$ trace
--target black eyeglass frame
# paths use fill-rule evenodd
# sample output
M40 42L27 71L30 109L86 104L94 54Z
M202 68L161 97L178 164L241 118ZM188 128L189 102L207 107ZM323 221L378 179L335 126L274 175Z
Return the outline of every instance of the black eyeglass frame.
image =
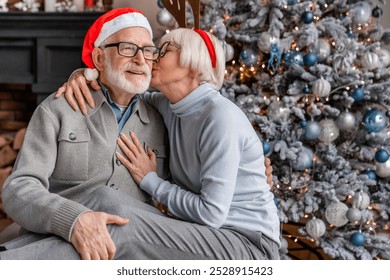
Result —
M101 47L102 48L116 47L117 49L118 54L122 56L131 58L136 56L139 50L141 50L143 55L144 59L154 61L158 59L160 55L160 48L159 48L155 46L145 46L141 47L133 43L129 42L116 42L118 43L113 43L107 44ZM121 52L120 45L123 44L127 44L136 47L136 49L134 55L130 56L131 55L126 55L122 53ZM151 58L145 57L145 51L144 53L145 48L151 48L155 50L154 52L151 52L155 58Z
M164 57L167 52L167 49L170 45L175 47L179 49L181 49L181 46L175 43L170 41L167 41L163 43L159 48L159 55L157 59L157 61L163 57Z

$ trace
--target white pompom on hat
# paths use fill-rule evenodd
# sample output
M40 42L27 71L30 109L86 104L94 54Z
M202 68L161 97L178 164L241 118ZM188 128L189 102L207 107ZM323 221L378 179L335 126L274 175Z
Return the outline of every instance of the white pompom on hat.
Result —
M84 72L85 78L90 81L98 79L98 72L95 68L92 58L92 52L94 48L99 46L102 42L113 34L125 28L132 27L142 27L148 30L153 39L153 34L152 29L146 17L138 10L131 8L117 8L109 11L98 18L91 26L87 32L84 41L82 52L82 60L88 68Z

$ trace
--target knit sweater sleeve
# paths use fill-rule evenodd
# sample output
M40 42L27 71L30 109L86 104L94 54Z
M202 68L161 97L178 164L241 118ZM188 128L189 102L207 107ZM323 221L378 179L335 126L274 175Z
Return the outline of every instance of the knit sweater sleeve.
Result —
M57 142L59 127L59 123L51 113L44 106L40 105L36 110L30 121L24 140L23 145L18 155L13 172L7 179L3 187L2 195L4 208L13 220L24 228L30 231L40 233L52 233L60 236L69 242L71 233L74 223L79 215L90 210L77 203L64 198L56 194L49 192L49 178L53 171L56 163L57 151Z
M239 127L229 120L234 121L234 117L224 114L220 112L216 112L207 119L202 127L194 127L194 129L201 129L199 140L199 151L198 156L201 162L200 178L201 186L200 192L196 193L189 190L192 186L179 186L163 180L158 177L156 173L149 173L141 182L140 187L150 194L161 203L167 206L170 213L179 218L189 221L207 225L215 228L219 228L225 223L231 204L233 198L242 147L242 141L238 132Z

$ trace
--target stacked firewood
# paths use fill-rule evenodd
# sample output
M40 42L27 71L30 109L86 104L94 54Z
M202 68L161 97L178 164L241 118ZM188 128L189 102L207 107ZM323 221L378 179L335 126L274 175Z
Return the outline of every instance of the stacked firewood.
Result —
M12 171L12 167L23 142L26 129L24 128L16 132L8 133L4 133L0 134L0 219L6 218L6 215L3 209L1 201L1 192L3 185L5 181Z

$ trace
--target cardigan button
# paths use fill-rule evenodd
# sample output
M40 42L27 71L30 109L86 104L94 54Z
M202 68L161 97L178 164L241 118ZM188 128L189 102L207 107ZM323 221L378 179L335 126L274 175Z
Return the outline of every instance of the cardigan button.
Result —
M69 139L72 141L76 140L77 138L76 134L72 133L69 134Z

